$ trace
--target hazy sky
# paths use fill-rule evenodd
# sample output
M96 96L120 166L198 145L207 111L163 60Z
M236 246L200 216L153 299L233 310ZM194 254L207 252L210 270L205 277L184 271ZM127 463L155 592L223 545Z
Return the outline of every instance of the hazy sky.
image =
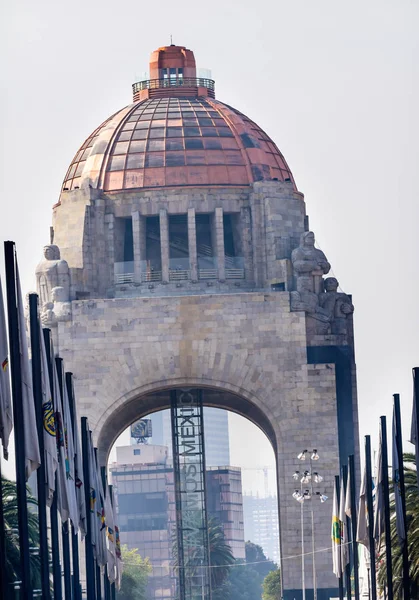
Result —
M78 0L70 2L16 0L2 4L0 40L2 61L0 191L0 240L13 239L17 244L24 290L34 289L33 273L43 245L48 242L52 206L58 199L61 183L71 159L82 142L104 119L131 101L131 83L148 68L149 52L171 41L194 50L198 66L210 68L216 81L216 96L254 119L277 143L291 167L299 190L305 194L310 224L343 289L354 296L361 436L369 432L377 439L379 415L391 415L392 393L401 392L406 439L411 407L411 367L419 364L418 330L419 260L417 171L419 130L418 57L419 3L414 1L264 0L212 1L210 5L182 0L153 2ZM248 449L234 450L234 439L239 440L237 425L233 434L233 452L246 464L265 464L270 453Z

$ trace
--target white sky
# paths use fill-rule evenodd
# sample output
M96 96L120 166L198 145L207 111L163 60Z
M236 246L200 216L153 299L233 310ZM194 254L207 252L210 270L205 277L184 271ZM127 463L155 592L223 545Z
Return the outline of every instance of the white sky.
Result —
M198 66L210 68L216 81L216 97L237 108L258 123L275 140L290 165L300 191L304 192L311 226L345 292L354 294L361 436L370 432L376 441L380 414L391 415L392 393L401 392L405 439L411 410L411 367L419 365L418 261L419 257L417 176L419 128L418 44L419 6L416 1L398 0L341 1L331 0L234 0L201 4L184 0L155 2L88 0L61 3L50 0L18 0L2 4L0 19L1 83L0 240L13 239L17 244L24 290L34 289L34 269L48 240L52 205L57 201L61 183L72 157L85 138L108 116L131 101L131 85L137 75L147 70L150 51L171 41L194 50ZM232 462L261 465L270 459L269 448L235 450L244 426L236 423L232 432Z

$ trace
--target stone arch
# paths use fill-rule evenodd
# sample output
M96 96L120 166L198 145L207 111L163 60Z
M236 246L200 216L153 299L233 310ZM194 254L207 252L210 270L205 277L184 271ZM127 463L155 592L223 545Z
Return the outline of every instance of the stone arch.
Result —
M204 404L232 411L246 418L262 430L270 441L276 456L278 451L278 432L277 421L268 406L261 399L242 387L237 386L231 383L216 381L205 378L177 378L172 380L168 379L163 382L159 380L142 386L122 396L102 414L93 432L98 449L98 457L101 464L105 465L111 448L117 438L129 425L144 416L170 407L169 393L171 389L183 387L199 388L204 390Z

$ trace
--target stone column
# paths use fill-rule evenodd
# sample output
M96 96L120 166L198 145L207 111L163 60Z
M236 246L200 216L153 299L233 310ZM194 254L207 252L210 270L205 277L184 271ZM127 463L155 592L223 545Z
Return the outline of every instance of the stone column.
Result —
M218 270L218 279L221 281L225 281L225 258L224 237L223 214L223 208L218 206L215 210L214 220L215 232L216 250Z
M196 236L196 232L195 209L191 207L188 211L188 240L189 254L190 272L190 276L192 281L197 281L198 279L197 243Z
M114 213L109 213L105 215L105 227L106 237L107 257L109 272L109 283L110 287L113 287L115 283L114 265L115 261L114 244Z
M162 281L167 283L169 280L169 240L168 217L167 210L161 209L159 213L160 227L161 258L162 268Z
M240 220L242 248L242 253L244 262L245 278L249 281L254 281L252 246L251 226L250 209L249 207L244 207L241 209Z
M134 211L132 214L133 242L134 266L134 283L141 283L141 262L145 260L145 220L138 211Z

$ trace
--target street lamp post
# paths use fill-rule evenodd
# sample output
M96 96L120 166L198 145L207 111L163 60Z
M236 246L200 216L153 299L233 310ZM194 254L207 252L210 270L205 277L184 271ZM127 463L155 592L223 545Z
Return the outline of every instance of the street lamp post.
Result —
M328 497L318 491L314 492L313 483L320 483L324 479L317 471L313 471L313 462L320 459L316 448L309 455L310 466L309 470L305 470L300 480L300 492L297 488L292 495L301 505L301 541L302 563L302 592L303 600L305 600L305 574L304 529L304 519L303 506L305 501L314 499L313 496L319 496L322 503L326 501ZM313 590L314 600L317 600L317 578L315 554L314 510L313 500L310 505L311 513L312 559L313 577ZM302 461L306 461L307 449L301 452L297 458ZM294 480L300 479L300 472L296 471L293 476ZM303 492L303 484L310 486Z

